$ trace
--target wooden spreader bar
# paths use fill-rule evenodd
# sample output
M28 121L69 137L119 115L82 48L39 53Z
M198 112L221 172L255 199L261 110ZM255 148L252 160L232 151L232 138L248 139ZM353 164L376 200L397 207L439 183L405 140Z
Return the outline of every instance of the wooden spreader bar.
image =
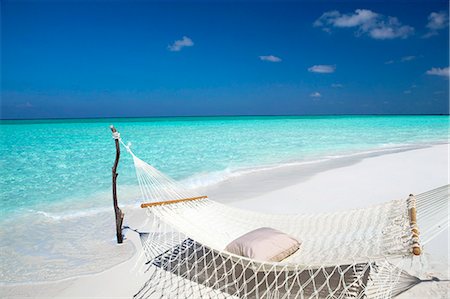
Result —
M419 234L420 234L417 222L416 200L416 199L413 194L410 194L408 199L408 203L410 207L408 213L409 211L410 224L412 235L412 251L414 255L418 256L421 254L422 250L419 241Z
M200 196L198 197L186 198L174 200L165 201L148 203L143 203L141 204L141 208L151 207L156 206L172 204L183 202L198 200L207 198L207 196Z

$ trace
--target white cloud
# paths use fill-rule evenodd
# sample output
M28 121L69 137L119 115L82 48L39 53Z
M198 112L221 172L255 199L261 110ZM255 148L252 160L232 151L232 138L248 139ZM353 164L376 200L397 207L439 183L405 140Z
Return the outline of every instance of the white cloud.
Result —
M186 47L190 47L194 45L193 41L188 37L184 36L183 37L181 40L176 40L173 44L168 46L168 49L171 51L179 51L183 48Z
M409 56L405 56L401 58L401 62L405 62L414 60L415 58L416 60L416 56L412 56L413 55Z
M394 59L386 61L385 60L384 64L392 64L400 62L408 62L416 59L419 57L412 55L408 56L404 56L402 57L398 60L392 60Z
M280 62L283 60L280 58L272 55L268 55L266 56L259 56L259 58L263 61L276 62Z
M336 88L341 88L344 86L342 84L338 83L335 83L331 84L331 87Z
M425 34L421 36L423 37L421 38L430 38L430 37L438 35L437 31L430 31Z
M342 14L338 11L332 11L326 12L313 23L313 26L326 28L326 31L330 31L330 27L345 28L351 28L355 27L357 29L355 33L359 36L365 34L375 39L384 39L405 38L414 33L414 28L410 26L401 24L399 20L395 17L385 16L366 9L356 9L354 13L346 14Z
M429 23L425 26L431 30L437 30L442 29L448 26L449 20L447 13L443 11L439 12L432 12L428 17Z
M336 67L337 66L331 65L315 65L309 68L308 69L309 72L320 73L332 73L335 71Z
M443 11L440 12L432 12L428 17L428 22L426 26L429 30L429 31L421 37L426 38L428 38L439 34L438 33L437 31L443 29L447 27L449 23L449 18L447 12Z
M450 71L449 67L441 68L436 68L434 67L427 71L426 70L426 74L430 75L434 75L448 77L450 76Z
M374 27L369 30L369 34L372 38L377 39L390 39L401 38L403 39L414 33L414 28L410 26L403 25L399 22L397 18L393 17L388 17L386 21L381 21L377 23Z
M369 10L363 9L357 9L354 14L340 14L338 11L334 11L327 15L332 20L334 27L348 27L363 26L375 20L379 15Z
M321 97L321 94L318 92L314 92L310 94L310 97L317 98Z
M405 89L404 94L411 94L411 90L406 90Z

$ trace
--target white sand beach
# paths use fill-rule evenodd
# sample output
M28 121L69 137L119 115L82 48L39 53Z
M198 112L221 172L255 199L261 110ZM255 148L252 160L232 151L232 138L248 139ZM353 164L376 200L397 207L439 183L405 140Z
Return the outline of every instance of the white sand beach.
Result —
M233 178L203 190L211 198L244 209L275 213L303 213L332 211L363 207L394 199L405 198L411 193L417 194L449 183L449 143L414 149L397 149L338 158L320 162L300 165L294 165L261 171ZM125 242L133 242L136 248L136 253L133 258L104 272L72 278L57 282L17 285L0 285L0 297L5 298L120 298L130 298L137 292L147 279L142 262L139 257L142 252L140 241L137 233L127 229ZM444 280L450 278L449 257L449 233L448 229L424 248L425 253L420 259L422 278L434 276ZM449 298L450 282L423 282L397 298ZM144 231L146 215L144 210L128 208L125 212L125 225Z

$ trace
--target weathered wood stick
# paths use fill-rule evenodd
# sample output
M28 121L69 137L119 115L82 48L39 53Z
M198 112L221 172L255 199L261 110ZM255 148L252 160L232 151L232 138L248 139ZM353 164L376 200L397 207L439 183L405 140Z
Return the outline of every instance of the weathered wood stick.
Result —
M117 193L117 187L116 183L118 174L117 169L120 157L120 147L119 140L115 138L116 154L115 160L114 164L112 168L112 184L113 202L115 214L116 226L116 234L118 244L123 243L122 224L123 222L124 214L118 206ZM114 135L117 131L112 124L110 127Z

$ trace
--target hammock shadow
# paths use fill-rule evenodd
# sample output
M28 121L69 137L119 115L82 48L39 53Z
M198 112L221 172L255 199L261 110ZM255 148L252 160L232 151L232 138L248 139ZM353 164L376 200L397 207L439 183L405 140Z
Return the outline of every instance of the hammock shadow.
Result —
M347 265L328 267L323 267L315 269L308 267L289 269L282 267L261 267L261 264L231 258L198 243L191 239L185 239L182 243L170 249L147 262L148 265L166 273L159 272L158 284L151 278L135 296L135 298L147 298L150 294L161 293L163 298L175 298L169 291L176 284L178 296L182 285L186 285L185 295L191 293L191 298L207 296L213 291L220 298L234 296L241 298L339 298L361 298L368 281L371 267L366 264ZM197 285L195 294L188 287L189 283Z

